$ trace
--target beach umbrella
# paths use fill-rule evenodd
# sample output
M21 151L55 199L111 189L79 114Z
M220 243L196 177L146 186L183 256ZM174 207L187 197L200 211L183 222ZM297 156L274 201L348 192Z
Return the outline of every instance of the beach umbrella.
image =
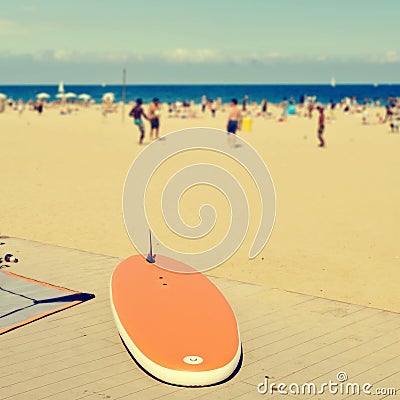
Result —
M76 94L72 92L69 92L65 94L65 98L70 99L75 98L76 96Z
M91 99L91 96L88 94L82 94L78 96L78 98L84 101L87 101Z
M49 99L50 97L51 96L47 93L43 92L38 94L37 95L36 97L41 100L44 99Z
M5 98L6 100L7 96L5 94L1 93L0 94L0 99L4 100Z
M65 98L65 94L61 93L58 93L55 97L59 99L61 99Z
M113 102L115 98L114 94L110 92L106 93L102 96L103 101L108 101Z

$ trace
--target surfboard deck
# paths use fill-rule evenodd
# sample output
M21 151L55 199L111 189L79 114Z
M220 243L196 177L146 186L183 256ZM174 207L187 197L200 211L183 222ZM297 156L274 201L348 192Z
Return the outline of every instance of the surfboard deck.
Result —
M236 318L227 300L214 284L202 274L194 271L191 267L168 258L158 255L157 260L162 257L164 264L169 263L182 272L172 272L147 262L142 255L130 257L117 266L112 275L110 286L111 307L118 330L125 345L140 366L151 375L167 383L185 386L205 386L215 384L228 379L237 369L241 360L241 343Z

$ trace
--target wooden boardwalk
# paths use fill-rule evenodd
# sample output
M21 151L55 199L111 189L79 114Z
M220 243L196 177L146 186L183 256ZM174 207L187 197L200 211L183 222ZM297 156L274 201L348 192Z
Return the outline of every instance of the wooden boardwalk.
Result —
M371 393L380 388L400 388L400 315L385 311L219 278L212 278L230 302L238 318L244 353L243 365L239 373L228 383L210 388L181 388L160 383L148 376L137 367L121 343L111 313L109 303L109 281L113 269L120 259L20 239L8 238L0 250L12 250L22 261L11 268L13 272L35 279L76 290L95 293L95 299L0 336L0 399L25 400L163 399L183 400L202 399L236 399L241 400L267 398L310 399L339 399L352 398L395 399L399 396L389 394L373 395L332 395L326 390L324 394L311 395L281 394L276 391L263 395L257 392L257 387L267 375L270 382L301 385L309 381L319 385L330 380L335 381L340 370L348 375L348 382L372 384Z

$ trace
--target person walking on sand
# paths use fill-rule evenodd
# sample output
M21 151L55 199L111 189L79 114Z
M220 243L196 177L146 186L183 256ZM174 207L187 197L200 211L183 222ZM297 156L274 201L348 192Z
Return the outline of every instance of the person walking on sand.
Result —
M324 109L322 106L318 106L317 109L319 111L318 126L318 138L320 142L319 147L325 147L325 142L323 138L323 135L325 127L325 120Z
M394 117L393 113L392 113L389 118L389 125L392 133L397 132L399 132L399 126L397 122Z
M236 143L236 139L235 136L240 118L241 113L239 108L238 107L238 102L236 98L234 98L233 100L232 98L230 105L231 109L229 113L227 124L227 128L226 129L228 133L228 142L230 146L234 147Z
M264 98L261 103L261 115L265 117L266 115L267 117L268 108L268 104L266 99Z
M144 139L145 133L144 125L142 117L143 117L148 120L149 120L148 116L144 113L144 111L142 107L143 102L141 98L138 98L135 105L130 112L129 116L134 118L134 123L138 128L140 132L141 136L140 134L139 144L142 144Z
M310 118L311 120L313 113L314 107L314 103L313 99L310 99L308 103L307 109L308 111L308 118Z
M328 104L329 114L329 118L332 122L336 120L335 114L334 110L335 110L336 105L333 100L334 99L331 99Z
M38 115L41 115L43 111L43 104L42 100L37 100L34 105L34 111L35 109L38 113Z
M213 100L210 107L211 107L211 114L214 119L216 115L217 106L218 108L217 101L215 100Z
M247 111L248 97L248 95L245 95L242 101L242 110L243 112Z
M203 95L201 99L201 111L204 113L206 109L207 103L207 99L206 95Z
M159 100L158 98L154 98L152 102L150 103L148 111L148 115L150 119L150 140L154 139L153 138L153 131L155 131L155 139L159 138L160 116L160 109Z
M20 117L22 116L24 109L24 104L22 99L19 99L17 103L17 108L19 116Z

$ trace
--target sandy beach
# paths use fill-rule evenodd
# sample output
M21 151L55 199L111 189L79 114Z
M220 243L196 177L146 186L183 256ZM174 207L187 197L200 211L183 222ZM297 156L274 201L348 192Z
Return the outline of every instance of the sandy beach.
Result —
M254 146L266 163L274 180L277 197L277 214L275 227L269 242L260 255L253 260L246 258L256 228L258 203L251 184L244 182L251 207L255 208L248 234L240 250L226 263L208 272L212 275L372 307L400 312L400 296L395 275L400 265L399 230L400 212L399 159L400 134L389 133L388 125L374 124L362 126L360 115L346 115L339 109L335 122L327 124L325 135L328 147L324 149L317 148L317 114L311 119L293 116L285 123L263 118L254 119L252 132L239 132L240 136ZM8 110L0 116L0 133L2 146L1 175L2 195L0 201L2 213L1 234L124 258L135 253L124 226L121 203L124 180L130 165L142 148L137 144L138 134L126 108L125 122L119 112L103 118L99 109L84 109L65 117L53 109L46 109L42 115L27 111L20 117L15 111ZM168 118L168 112L164 107L161 118L161 135L181 129L200 125L225 129L227 114L219 111L214 119L208 112L197 119ZM216 207L224 207L224 199L217 193L194 189L194 194L188 193L183 215L189 224L197 222L197 209L208 195L215 196ZM213 245L216 238L226 227L226 214L222 211L214 234L204 240L203 246ZM237 174L239 180L247 180L240 167L218 157L218 161ZM191 162L192 157L183 157L175 163L166 165L166 177L174 169ZM160 198L152 194L148 208L158 211ZM145 144L149 142L148 125ZM210 160L210 154L205 154L205 160Z

